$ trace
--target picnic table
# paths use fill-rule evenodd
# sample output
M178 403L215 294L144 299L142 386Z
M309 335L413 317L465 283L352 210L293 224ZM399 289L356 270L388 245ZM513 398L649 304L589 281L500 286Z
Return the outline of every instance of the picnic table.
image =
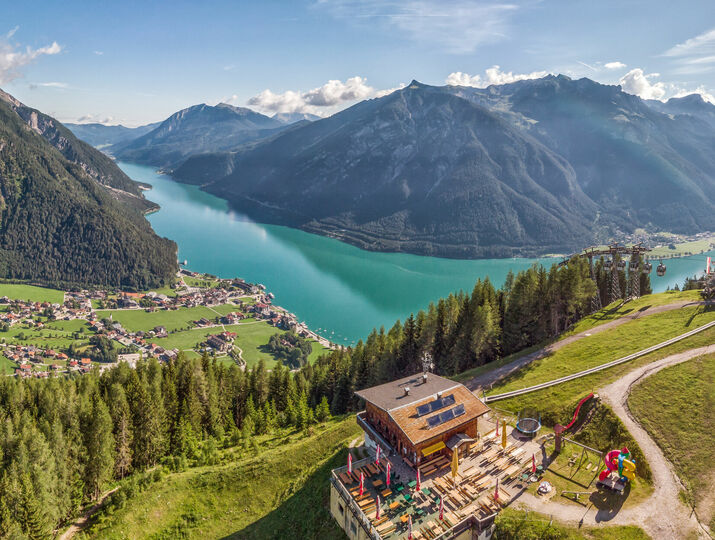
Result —
M389 505L389 509L392 510L393 510L399 507L400 506L400 502L399 501L395 501Z
M417 483L416 480L412 480L406 485L411 488L415 487Z
M402 523L406 523L407 522L409 518L408 514L404 513L400 518L400 519Z
M378 479L378 480L373 481L373 486L376 488L378 488L382 486L383 485L383 481Z
M392 494L392 490L389 488L387 488L381 492L381 494L383 497L387 497Z

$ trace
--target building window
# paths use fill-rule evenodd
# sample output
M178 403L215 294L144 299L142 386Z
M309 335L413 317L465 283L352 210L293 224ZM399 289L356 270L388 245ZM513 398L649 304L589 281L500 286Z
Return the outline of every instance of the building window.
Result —
M338 505L341 516L342 515L344 514L344 509L343 505L339 503Z
M350 526L351 524L351 530L354 535L357 534L357 529L356 525L354 521L351 521Z

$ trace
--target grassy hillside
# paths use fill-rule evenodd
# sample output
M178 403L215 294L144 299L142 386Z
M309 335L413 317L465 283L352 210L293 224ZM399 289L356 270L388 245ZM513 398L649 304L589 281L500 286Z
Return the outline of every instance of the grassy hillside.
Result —
M59 290L34 286L30 285L18 284L0 283L0 297L6 296L11 300L15 300L39 302L62 303L64 300L64 292Z
M579 340L560 349L550 356L532 363L495 386L490 393L496 394L527 387L597 366L638 351L694 329L715 319L715 310L700 306L693 306L640 318L619 326ZM630 369L619 365L616 370Z
M235 449L226 451L219 465L206 466L164 476L149 488L107 508L84 534L84 538L121 539L226 538L245 539L284 538L321 539L342 537L342 533L328 511L329 485L328 480L331 469L346 462L347 444L360 433L353 416L314 426L312 435L294 434L255 438L257 446L242 451Z
M713 456L715 422L712 416L715 406L715 355L711 354L662 370L646 379L634 388L628 401L629 408L675 466L679 476L686 485L690 502L695 504L701 519L709 523L712 529L715 525L715 501L712 494L715 489L715 466Z

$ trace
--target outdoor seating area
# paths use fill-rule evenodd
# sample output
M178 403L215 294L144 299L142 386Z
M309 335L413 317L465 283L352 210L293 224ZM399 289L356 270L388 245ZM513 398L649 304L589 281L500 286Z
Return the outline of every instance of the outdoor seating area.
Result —
M382 538L398 539L407 538L410 517L412 518L412 538L434 539L472 515L482 519L492 515L509 502L532 475L532 452L525 450L525 443L511 436L505 449L500 440L493 432L470 446L465 444L459 454L458 476L452 478L450 453L437 454L419 465L420 481L418 486L416 471L398 456L389 457L391 474L388 487L386 475L388 458L382 457L379 464L372 462L353 469L352 473L342 472L338 476L359 507ZM441 497L443 502L443 520L439 519ZM360 495L360 477L363 473L363 494ZM378 519L376 504L380 495L380 511Z

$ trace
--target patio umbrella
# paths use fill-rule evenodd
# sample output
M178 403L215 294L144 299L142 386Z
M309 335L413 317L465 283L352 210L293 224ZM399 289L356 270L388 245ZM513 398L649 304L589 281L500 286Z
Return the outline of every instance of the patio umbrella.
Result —
M443 498L444 497L440 496L439 515L439 519L442 520L443 520L444 516L444 511Z
M389 487L390 485L390 479L391 463L388 461L386 468L386 486Z
M408 540L412 540L413 536L412 535L412 521L411 516L408 516Z
M504 419L502 422L502 447L506 449L507 443L506 422Z
M350 452L348 454L348 466L347 464L348 469L348 473L352 473L352 456Z
M495 437L498 437L499 435L499 420L497 417L496 422L496 430Z
M499 500L499 480L497 476L495 491L494 494L494 500L497 501Z
M418 468L417 472L417 476L416 491L420 491L421 487L420 476L420 472Z
M376 513L375 520L379 520L380 518L380 499L379 495L377 495L376 500Z
M531 472L533 475L536 471L535 456L535 455L536 454L532 454L532 463Z
M362 498L364 491L364 474L361 470L360 477L359 490L359 494Z
M453 451L453 458L451 466L452 477L453 479L457 476L458 470L458 449L455 447Z
M376 465L379 465L381 447L378 444L376 451L376 459L375 461Z

